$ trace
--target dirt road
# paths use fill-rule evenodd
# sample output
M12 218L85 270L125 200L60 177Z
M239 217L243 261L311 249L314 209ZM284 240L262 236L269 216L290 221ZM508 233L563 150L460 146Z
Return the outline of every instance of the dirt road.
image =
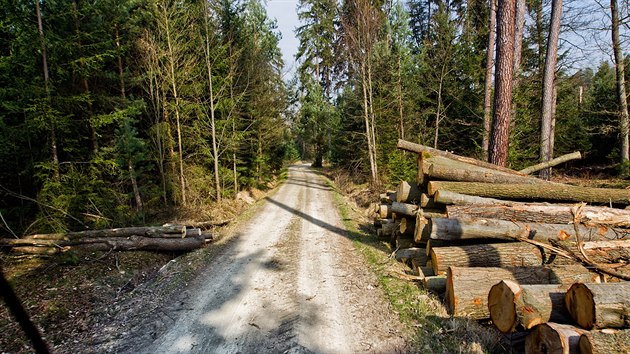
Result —
M361 352L390 353L400 351L404 344L399 335L397 319L382 299L376 280L363 265L344 229L332 198L332 192L323 179L305 165L290 167L288 181L266 203L257 214L242 227L233 243L217 256L197 284L193 294L172 327L146 348L145 353L354 353Z

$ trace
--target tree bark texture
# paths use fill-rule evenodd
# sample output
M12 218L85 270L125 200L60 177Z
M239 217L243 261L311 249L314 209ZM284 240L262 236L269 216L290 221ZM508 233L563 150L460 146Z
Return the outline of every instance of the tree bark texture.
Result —
M489 162L501 166L505 166L507 161L507 150L508 146L513 82L514 33L515 1L511 0L499 0L497 12L497 46L495 76L494 111L489 147Z
M599 284L583 283L579 283L573 284L566 294L565 303L568 310L575 322L585 329L612 328L626 328L630 327L630 282L622 282L620 283L603 283Z
M483 134L482 141L483 159L488 160L488 153L491 127L492 117L492 84L495 48L496 26L496 0L489 0L490 5L489 20L489 29L487 45L485 78L484 95L484 105Z
M581 354L625 354L630 352L630 329L616 330L607 329L607 330L600 331L596 330L584 333L580 336L578 347Z
M572 153L563 155L553 159L531 166L521 170L519 172L526 174L530 174L544 169L546 168L555 166L572 160L579 159L582 157L580 152L577 151Z
M516 199L562 201L571 201L609 204L607 203L624 204L630 204L630 191L623 189L598 188L584 187L555 183L546 183L533 185L525 184L500 184L473 182L430 181L428 185L428 194L433 196L439 190L445 190L458 193L487 197Z
M522 285L510 280L503 280L491 287L488 297L488 305L492 322L502 333L509 333L514 331L520 326L527 331L536 325L547 322L570 323L571 319L564 305L564 296L570 285L566 284L550 284Z
M546 353L550 354L563 354L578 353L578 344L580 336L587 331L570 325L549 322L536 326L526 338L525 345L525 354L532 354Z
M544 182L537 178L505 172L478 166L438 156L427 158L423 161L423 173L432 180L442 180L468 182L503 183L526 184L536 184Z
M461 267L510 267L543 266L543 255L538 247L526 243L516 242L512 243L484 244L477 245L442 247L432 247L430 252L433 271L436 275L445 274L448 268L452 266Z

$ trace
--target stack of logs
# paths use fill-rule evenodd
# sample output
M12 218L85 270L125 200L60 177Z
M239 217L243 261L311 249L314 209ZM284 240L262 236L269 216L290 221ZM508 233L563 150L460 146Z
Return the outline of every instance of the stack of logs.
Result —
M491 320L501 332L530 331L525 342L527 352L577 352L578 344L584 353L629 352L630 326L630 283L623 282L630 279L630 210L625 209L630 203L630 190L582 187L546 181L527 175L540 169L535 167L517 171L405 141L399 139L398 148L418 154L417 181L399 183L397 190L381 194L380 202L371 206L377 234L391 241L397 259L412 266L419 280L426 289L443 297L450 315L484 321Z
M198 228L188 228L184 225L166 224L162 226L148 227L132 227L49 234L37 234L18 239L0 239L0 249L6 249L13 253L28 254L52 254L59 253L69 250L108 251L112 250L119 251L141 250L164 251L188 251L203 247L207 242L212 241L212 234L204 233Z

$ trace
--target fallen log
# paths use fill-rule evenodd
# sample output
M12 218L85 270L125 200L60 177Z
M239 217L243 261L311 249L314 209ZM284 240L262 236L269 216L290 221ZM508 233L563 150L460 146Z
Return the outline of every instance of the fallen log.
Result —
M625 354L630 353L630 329L616 330L610 329L600 330L596 330L584 333L580 337L578 346L580 354Z
M603 328L626 328L630 327L630 282L623 282L619 283L603 283L599 284L583 283L577 283L572 285L566 293L565 300L566 307L572 318L582 327L586 329Z
M582 266L556 266L552 268L546 267L510 267L506 268L484 267L450 267L447 272L447 280L445 301L450 315L458 317L468 317L475 320L482 320L489 319L490 315L488 307L488 294L492 286L502 280L511 280L523 284L559 284L570 283L581 280L589 281L598 276Z
M538 247L526 243L518 242L510 243L486 244L477 245L444 247L431 248L431 258L433 270L436 275L445 274L448 268L452 266L461 267L513 267L542 266L544 262L543 255Z
M539 200L574 201L578 202L630 204L630 190L620 189L597 188L583 187L553 183L531 184L509 184L466 182L434 181L428 182L428 194L433 196L438 190L442 190L484 197Z
M510 206L500 205L451 205L447 206L447 214L449 218L485 218L525 222L557 224L566 224L573 223L575 218L573 210L576 206L564 205L515 204ZM619 209L606 207L583 206L579 214L580 219L577 222L590 226L602 225L610 227L630 227L630 210Z
M555 354L562 354L579 353L578 345L580 336L587 331L567 324L559 324L550 322L538 325L534 328L526 338L525 345L525 354L538 354L542 353Z
M422 193L420 199L420 205L422 208L431 209L443 209L443 206L438 203L435 202L434 198L429 196L425 193Z
M551 167L573 160L581 159L581 152L577 151L572 153L563 155L553 159L525 168L518 172L525 174L529 174Z
M406 217L401 219L399 230L401 235L405 236L409 236L413 237L415 232L416 227L415 222L416 224L415 218L412 218Z
M448 205L509 205L520 204L520 202L517 202L506 200L495 199L469 195L453 192L446 190L437 190L433 196L434 201L441 204Z
M551 284L521 285L514 281L508 280L503 280L491 287L488 296L488 305L491 319L494 325L503 333L510 333L516 330L519 325L527 331L536 325L547 322L564 323L571 323L571 318L564 305L564 297L570 285L566 284Z
M423 213L419 213L416 215L414 235L413 238L416 243L426 243L429 239L430 233L430 228L427 227L429 223L429 219L425 218Z
M426 153L430 155L443 157L458 161L467 163L478 166L505 172L517 175L525 175L521 173L510 169L473 158L465 157L454 154L422 145L399 139L397 144L397 148L419 154Z
M415 203L419 202L421 193L419 189L417 183L413 182L402 181L397 187L396 196L396 202L403 203Z
M392 213L391 206L387 204L380 204L379 208L378 215L381 219L388 219L392 218Z
M525 184L530 184L549 183L549 182L530 176L524 176L515 174L477 166L441 157L432 157L427 159L423 162L424 174L431 180L440 180L466 182L504 183Z
M456 240L482 238L511 239L522 237L538 241L547 242L551 240L575 240L575 231L573 225L563 224L525 223L511 221L492 219L439 218L431 218L425 228L429 229L428 233L431 239L448 240ZM589 227L581 225L577 227L582 241L614 240L630 238L630 230L626 229L603 227Z
M424 248L419 248L416 247L412 248L398 249L395 254L395 259L400 262L405 263L409 260L416 260L424 266L427 260L427 256Z
M415 216L420 208L417 205L397 202L393 202L391 205L391 211L397 215L411 216Z
M375 226L373 227L381 227L386 224L393 224L395 220L391 219L374 219L373 225Z
M151 237L156 237L160 238L165 237L168 237L163 235L174 235L172 237L184 237L187 228L183 225L165 225L167 226L147 227L135 227L93 230L89 230L77 232L58 233L48 234L36 234L27 236L23 239L42 240L73 240L85 238L120 237L138 236Z
M139 250L162 251L189 251L201 248L205 245L205 238L200 236L190 237L180 239L168 238L152 238L137 236L132 236L127 238L118 238L105 240L101 239L96 242L84 243L74 246L75 248L96 251L108 251L112 250L119 251L135 251Z
M422 281L424 289L433 293L441 295L445 293L446 289L447 277L444 275L438 275L434 276L426 276Z

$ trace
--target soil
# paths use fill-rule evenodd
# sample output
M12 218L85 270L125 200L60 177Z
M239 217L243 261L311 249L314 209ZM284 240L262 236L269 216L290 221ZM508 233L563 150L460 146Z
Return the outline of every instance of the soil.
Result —
M171 260L166 266L154 271L147 281L128 291L117 291L116 299L104 307L90 312L91 316L85 319L80 331L72 331L69 336L54 342L54 351L62 353L95 353L110 352L133 353L199 352L232 353L276 352L289 353L356 353L392 353L409 351L404 327L385 298L376 278L357 253L342 223L333 201L331 189L319 175L305 165L290 166L288 181L261 205L252 217L229 231L224 239L217 244Z

